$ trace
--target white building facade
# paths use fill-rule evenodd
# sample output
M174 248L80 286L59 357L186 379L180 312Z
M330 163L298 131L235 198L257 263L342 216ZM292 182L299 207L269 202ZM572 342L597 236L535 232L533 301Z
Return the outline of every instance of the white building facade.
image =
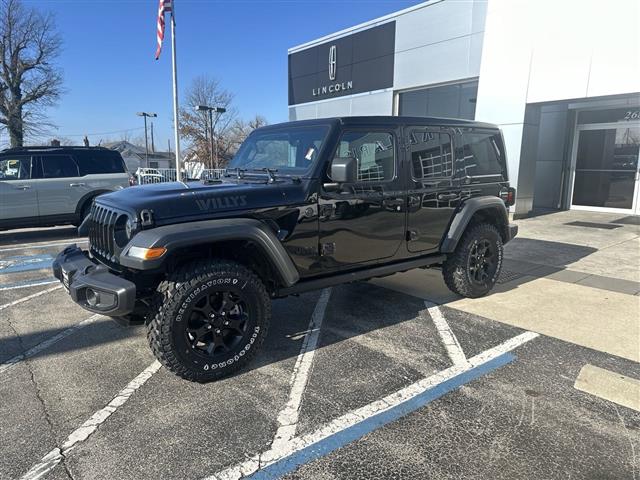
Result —
M640 213L638 158L640 140L640 1L620 0L608 3L592 0L433 0L289 49L289 116L291 120L354 115L396 115L458 117L494 123L502 128L507 149L511 182L518 190L515 214L525 216L534 210L575 209L603 210L635 215Z

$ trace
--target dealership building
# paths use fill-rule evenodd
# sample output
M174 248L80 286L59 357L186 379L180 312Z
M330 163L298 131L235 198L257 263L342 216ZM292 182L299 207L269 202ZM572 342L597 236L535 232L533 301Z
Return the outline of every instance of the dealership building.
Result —
M518 190L515 214L522 217L539 210L586 209L636 215L640 213L638 158L640 143L640 1L618 0L609 3L595 0L432 0L289 49L289 116L291 120L360 115L396 115L453 117L499 124L505 137L511 182Z

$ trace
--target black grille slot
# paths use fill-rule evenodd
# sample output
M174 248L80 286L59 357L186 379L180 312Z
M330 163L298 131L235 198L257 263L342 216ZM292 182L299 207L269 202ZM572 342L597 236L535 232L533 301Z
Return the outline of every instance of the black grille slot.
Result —
M120 249L115 242L115 227L117 219L123 212L98 204L94 204L91 209L89 229L89 238L90 248L93 254L109 262L118 263L118 256Z

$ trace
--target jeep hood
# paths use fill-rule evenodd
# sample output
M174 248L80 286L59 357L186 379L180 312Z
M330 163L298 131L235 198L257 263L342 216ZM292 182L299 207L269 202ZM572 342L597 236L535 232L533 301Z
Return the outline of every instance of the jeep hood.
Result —
M156 224L164 224L176 221L186 221L195 219L216 217L225 212L251 210L288 204L291 200L285 192L291 190L291 180L281 180L272 183L244 180L236 181L225 179L218 183L191 182L187 183L173 182L136 186L100 196L96 201L116 208L138 214L143 210L151 210ZM287 188L282 188L284 183Z

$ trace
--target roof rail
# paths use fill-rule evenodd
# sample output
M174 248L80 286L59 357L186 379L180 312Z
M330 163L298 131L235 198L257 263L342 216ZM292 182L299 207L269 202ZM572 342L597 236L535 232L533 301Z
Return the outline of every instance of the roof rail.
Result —
M15 147L9 148L2 150L2 153L12 153L29 151L33 150L36 151L59 150L94 150L98 149L103 150L112 150L103 146L91 146L87 147L83 146L52 146L31 146Z

